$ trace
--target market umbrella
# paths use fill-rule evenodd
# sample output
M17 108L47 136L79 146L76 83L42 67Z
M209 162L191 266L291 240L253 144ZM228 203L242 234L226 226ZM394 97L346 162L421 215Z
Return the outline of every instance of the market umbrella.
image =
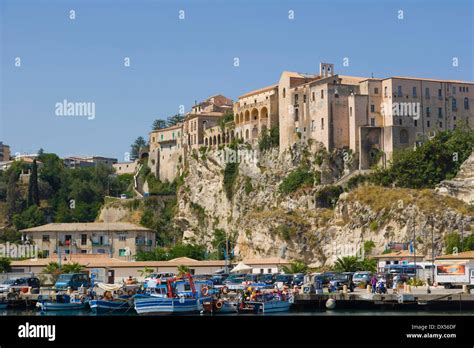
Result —
M234 273L243 271L247 271L252 270L252 267L251 267L247 265L242 262L239 262L231 271L231 273Z

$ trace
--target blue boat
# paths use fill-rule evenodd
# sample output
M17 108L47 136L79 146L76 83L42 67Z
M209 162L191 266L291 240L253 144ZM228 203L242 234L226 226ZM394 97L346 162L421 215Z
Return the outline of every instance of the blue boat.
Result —
M91 309L94 313L122 312L129 311L133 306L133 301L130 301L130 298L124 298L122 299L115 299L109 300L105 299L95 300L90 300L89 305Z
M134 307L137 313L141 315L148 314L175 314L194 313L199 312L202 306L191 275L187 274L181 277L167 279L166 284L154 283L149 282L145 294L139 294L134 296Z
M69 294L59 294L55 296L54 300L51 298L46 298L40 295L37 302L36 306L42 310L40 311L60 311L79 310L86 309L88 305L88 299L85 295L79 296L76 294L72 294L72 296Z

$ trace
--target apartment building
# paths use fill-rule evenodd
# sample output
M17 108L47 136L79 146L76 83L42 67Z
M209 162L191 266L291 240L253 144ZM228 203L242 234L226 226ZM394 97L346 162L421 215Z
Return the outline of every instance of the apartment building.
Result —
M90 167L94 167L100 164L106 165L111 167L119 161L115 158L113 158L98 156L87 156L83 157L77 156L64 157L63 162L64 166L72 169Z
M129 223L97 223L52 223L22 230L21 231L23 241L32 243L37 246L39 251L41 251L44 257L58 257L59 254L63 255L76 254L105 254L115 258L129 258L134 255L139 251L151 251L155 246L155 234L152 230L136 225Z

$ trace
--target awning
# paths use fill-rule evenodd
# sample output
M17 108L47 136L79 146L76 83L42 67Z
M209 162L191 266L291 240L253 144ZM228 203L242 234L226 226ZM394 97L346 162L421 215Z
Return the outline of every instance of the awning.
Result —
M242 262L239 262L236 267L234 267L231 271L231 273L233 273L245 271L252 270L252 267L251 267L247 265Z
M101 283L99 283L94 284L97 286L101 289L105 291L115 291L119 290L122 286L123 285L108 284L99 282Z

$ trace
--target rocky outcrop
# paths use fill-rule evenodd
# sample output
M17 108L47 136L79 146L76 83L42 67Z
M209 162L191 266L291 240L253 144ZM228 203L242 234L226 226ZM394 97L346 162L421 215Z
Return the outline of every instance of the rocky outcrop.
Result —
M445 194L459 199L469 204L474 204L474 151L469 158L462 164L458 173L454 179L450 180L446 180L440 183L437 188L437 192L441 194Z
M418 250L428 253L433 245L438 255L442 252L444 235L459 229L459 225L470 226L474 222L472 213L464 203L454 198L439 195L431 190L415 190L362 187L350 193L343 193L333 210L326 208L318 203L317 195L319 191L337 180L349 171L341 153L324 154L318 144L307 147L294 147L279 155L276 149L260 154L245 146L240 146L240 152L250 151L250 156L242 159L238 166L238 171L230 197L224 183L226 159L221 150L189 155L184 183L178 191L179 210L175 220L182 226L186 226L183 236L185 240L211 245L216 230L224 230L235 242L234 252L243 257L268 257L273 256L300 259L316 265L328 265L333 263L338 256L354 254L363 248L364 241L372 240L375 244L374 253L382 252L389 242L406 242L415 238ZM302 163L320 178L318 184L306 186L291 193L282 194L278 187L292 171L301 167Z

